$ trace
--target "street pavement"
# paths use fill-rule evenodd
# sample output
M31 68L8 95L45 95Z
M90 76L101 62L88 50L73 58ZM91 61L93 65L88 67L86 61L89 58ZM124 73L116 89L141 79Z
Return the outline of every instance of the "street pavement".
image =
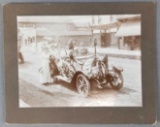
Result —
M109 57L109 65L123 66L124 71L122 72L124 80L124 85L122 89L118 90L118 91L111 88L109 84L106 85L105 88L101 89L96 89L92 91L90 95L86 98L80 96L77 91L73 86L75 84L69 84L62 82L56 83L51 83L47 85L42 85L39 80L40 80L40 75L38 71L41 65L42 59L39 53L24 52L23 54L26 62L23 64L19 64L19 99L20 97L19 103L20 101L19 106L22 107L63 107L78 106L82 107L91 106L96 106L123 107L137 107L142 106L142 100L141 67L141 60L123 58Z

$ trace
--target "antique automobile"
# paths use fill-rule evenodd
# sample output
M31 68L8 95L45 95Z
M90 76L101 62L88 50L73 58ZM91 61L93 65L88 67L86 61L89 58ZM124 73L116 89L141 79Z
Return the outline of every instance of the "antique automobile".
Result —
M79 94L85 97L87 97L90 93L92 86L92 82L95 81L98 88L102 88L104 85L109 83L113 89L119 90L123 85L123 78L122 73L123 69L121 67L111 66L113 67L108 67L108 56L106 55L102 58L101 59L97 56L96 49L96 43L94 44L95 50L94 56L93 54L92 57L87 59L88 60L81 61L77 59L76 58L73 54L72 51L68 57L67 55L64 57L60 57L60 59L51 59L51 61L50 66L53 73L52 76L54 79L54 81L61 80L68 82L73 85L75 85Z

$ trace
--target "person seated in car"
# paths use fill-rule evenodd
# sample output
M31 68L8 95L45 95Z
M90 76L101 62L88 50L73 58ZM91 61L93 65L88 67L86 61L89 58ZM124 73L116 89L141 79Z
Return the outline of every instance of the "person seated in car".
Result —
M75 57L74 50L75 45L73 41L74 40L71 40L68 45L69 51L69 56L71 60L71 61L75 61Z

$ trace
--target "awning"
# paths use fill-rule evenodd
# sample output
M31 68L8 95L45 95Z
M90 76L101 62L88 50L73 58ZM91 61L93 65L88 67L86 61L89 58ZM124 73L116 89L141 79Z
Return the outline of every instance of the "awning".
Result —
M117 37L128 36L134 36L141 35L141 22L140 21L137 21L133 22L125 22L121 24L115 36Z
M92 30L107 30L112 28L116 28L120 25L119 22L111 22L113 23L103 24L95 25L91 26Z
M76 29L79 30L108 30L114 28L118 28L120 24L119 22L110 22L112 23L102 24L95 25L85 24L75 24Z

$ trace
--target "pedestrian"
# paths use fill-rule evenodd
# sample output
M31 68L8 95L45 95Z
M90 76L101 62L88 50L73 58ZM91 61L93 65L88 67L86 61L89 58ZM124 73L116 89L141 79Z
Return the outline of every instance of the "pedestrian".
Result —
M49 83L53 82L53 80L51 76L50 63L50 53L49 48L45 46L44 48L43 46L42 60L43 58L42 63L42 65L40 69L39 70L41 74L40 77L40 82L45 85L47 85Z
M22 52L22 42L20 36L18 39L18 60L19 58L22 65L24 62L24 58Z

